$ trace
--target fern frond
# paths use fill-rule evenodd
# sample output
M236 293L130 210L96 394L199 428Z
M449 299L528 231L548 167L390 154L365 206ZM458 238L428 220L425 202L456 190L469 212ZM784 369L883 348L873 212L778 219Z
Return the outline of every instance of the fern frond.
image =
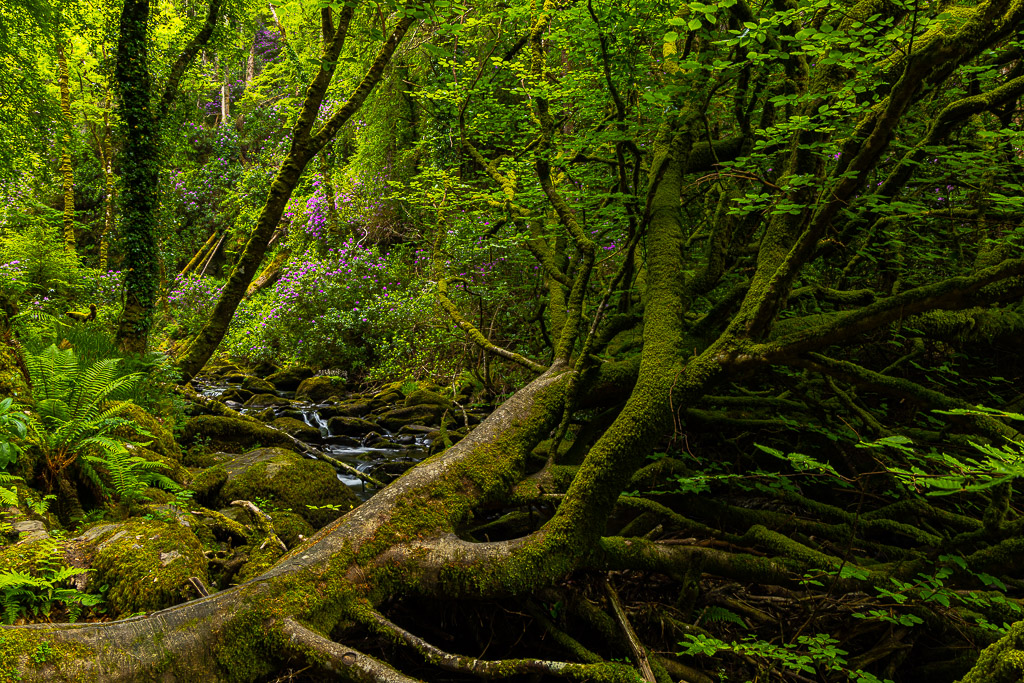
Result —
M64 565L55 571L50 578L52 582L56 583L65 581L76 576L88 573L94 570L86 568L75 567Z
M103 465L107 461L97 456L87 455L77 460L79 469L84 476L106 496L110 496L110 491L100 474L93 466L94 463Z
M710 605L705 610L702 617L707 621L716 621L733 623L743 627L747 627L747 625L739 615L732 611L726 608L714 605Z
M8 570L4 571L0 571L0 590L15 589L19 589L27 587L40 588L50 587L52 585L50 581L27 573L14 570Z
M18 495L17 490L13 488L9 489L4 487L0 487L0 504L7 506L18 506Z

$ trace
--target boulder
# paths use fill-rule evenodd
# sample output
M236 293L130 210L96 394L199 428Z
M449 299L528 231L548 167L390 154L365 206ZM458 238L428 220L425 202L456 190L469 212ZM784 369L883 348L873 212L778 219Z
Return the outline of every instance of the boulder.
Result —
M278 390L283 391L293 391L297 390L301 383L305 380L313 377L314 373L310 368L303 366L291 366L270 375L265 380L271 384Z
M395 431L408 424L427 425L438 424L446 410L443 406L424 404L397 408L386 412L378 417L378 423L390 431Z
M396 431L400 435L426 436L437 432L437 428L423 425L411 424L406 424Z
M373 405L382 405L395 404L404 401L404 396L400 391L391 389L380 392L372 397Z
M371 402L364 400L349 400L336 405L326 406L319 408L320 415L327 419L333 417L353 417L360 418L365 416L371 412Z
M404 402L406 406L431 405L440 406L446 408L452 408L453 404L450 400L439 394L434 392L420 389L413 392L407 395Z
M220 465L226 475L226 480L217 492L214 502L216 506L225 506L234 500L248 500L265 499L273 503L273 507L264 511L280 510L289 511L299 515L316 528L323 526L358 504L359 500L351 490L339 481L334 468L325 462L306 458L283 448L263 448L244 454ZM337 509L309 509L309 505L320 507L333 506Z
M378 425L366 420L356 417L333 417L327 420L328 431L331 435L354 436L361 436L373 431L379 429Z
M109 586L106 596L107 603L117 615L160 610L197 596L189 581L192 576L208 583L207 562L200 542L190 528L177 522L154 519L134 518L122 523L103 525L76 539L87 555L92 555L91 565L96 571L89 581L92 586Z
M254 376L248 376L241 382L241 389L257 394L271 394L276 390L274 385L268 381Z
M218 398L221 402L235 401L234 402L242 403L250 398L254 395L252 392L236 388L229 388L221 393Z
M351 448L357 448L361 446L361 441L354 437L337 435L335 436L328 436L324 438L324 443L331 445L340 446Z
M290 549L315 533L313 527L301 516L291 512L279 511L268 512L272 520L274 531Z
M150 436L139 436L136 431L127 427L120 427L115 430L114 434L123 438L128 438L143 443L148 441L147 448L165 457L180 460L182 453L171 431L140 406L130 403L121 416L133 422L139 427L148 432Z
M233 364L227 364L219 366L207 370L204 374L224 377L229 376L242 374L242 370Z
M320 402L339 394L344 393L347 384L345 379L341 377L329 376L317 376L303 380L296 390L295 397L300 400L307 400L315 402Z
M237 453L246 451L258 445L267 446L292 446L292 441L288 436L261 424L233 417L215 416L197 416L186 422L183 430L182 441L186 446L204 443L210 449Z
M244 402L245 407L289 406L293 403L288 399L278 396L275 394L264 393L254 395Z
M307 424L302 420L289 417L280 417L269 423L274 427L294 437L306 442L318 442L322 440L320 430Z

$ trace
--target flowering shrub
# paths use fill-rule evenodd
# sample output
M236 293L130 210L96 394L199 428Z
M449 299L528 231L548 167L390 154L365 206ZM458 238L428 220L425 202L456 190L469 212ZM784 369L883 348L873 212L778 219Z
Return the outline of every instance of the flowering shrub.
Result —
M280 279L267 295L255 298L241 313L227 342L231 354L253 362L276 359L283 349L296 361L322 367L343 367L356 371L369 360L372 348L368 338L373 326L369 315L371 308L392 297L400 283L388 279L387 261L374 250L348 240L339 248L330 248L321 257L309 250L289 260Z
M183 277L177 276L174 286L168 294L168 302L176 317L180 327L190 335L197 333L208 320L220 295L223 286L220 282L208 277L201 277L195 274L190 274Z

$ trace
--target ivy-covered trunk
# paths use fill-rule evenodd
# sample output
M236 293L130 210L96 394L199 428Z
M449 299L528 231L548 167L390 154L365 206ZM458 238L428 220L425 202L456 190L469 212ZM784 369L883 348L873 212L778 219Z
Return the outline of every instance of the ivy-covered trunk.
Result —
M210 40L220 12L222 0L210 0L207 16L199 30L174 61L160 96L154 97L148 54L148 25L151 9L150 0L125 0L120 17L119 34L114 73L125 140L122 181L124 187L121 204L121 241L123 260L125 303L117 334L117 344L125 352L142 353L146 351L155 308L159 277L159 264L155 234L159 205L159 181L161 146L161 127L177 95L180 81L202 47Z
M124 311L117 332L118 345L124 352L145 353L155 304L157 285L157 266L155 232L159 203L158 192L159 166L159 129L157 119L152 109L147 33L150 10L150 0L125 0L120 21L115 76L125 137L122 182L121 242L122 246L125 296Z

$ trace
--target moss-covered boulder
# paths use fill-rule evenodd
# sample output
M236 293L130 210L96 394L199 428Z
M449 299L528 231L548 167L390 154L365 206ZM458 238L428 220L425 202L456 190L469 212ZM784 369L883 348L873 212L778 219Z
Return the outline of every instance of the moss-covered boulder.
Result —
M360 418L364 417L370 413L372 409L371 401L365 400L350 400L334 405L321 407L319 410L320 415L326 419L333 417L351 417Z
M407 395L404 402L406 406L433 405L445 408L451 408L453 405L449 399L436 392L419 389Z
M277 446L288 447L292 445L292 441L287 435L258 423L233 417L215 416L196 416L187 422L183 430L182 441L186 446L204 444L210 449L238 453L260 446Z
M377 418L380 425L391 431L396 431L406 424L432 425L438 424L446 410L444 406L426 404L398 408L385 412Z
M339 416L330 418L326 421L330 435L355 436L360 436L379 429L378 425L367 420L355 417L343 417Z
M375 406L380 406L399 403L404 401L405 396L399 389L393 388L387 388L372 396L372 404Z
M146 447L164 457L180 460L182 455L181 449L175 440L171 430L140 406L133 404L129 404L120 415L131 421L151 436L141 436L129 428L123 427L115 431L116 435L137 440L141 442L149 441Z
M303 380L296 390L295 395L296 399L317 402L323 401L331 397L345 393L347 383L344 378L333 376L317 376Z
M339 481L333 467L322 461L305 458L291 451L279 448L264 448L247 453L221 465L228 477L216 496L216 505L225 506L234 500L248 500L263 499L271 501L276 509L290 511L299 515L317 529L360 503L353 492ZM334 506L338 509L310 509L310 505L317 507Z
M221 365L216 365L208 364L204 371L204 375L226 377L236 375L245 375L240 368L233 364L226 363Z
M288 547L292 548L314 533L313 527L301 516L292 512L280 511L269 512L275 532Z
M90 540L95 552L91 564L96 571L89 582L93 586L109 585L106 597L108 605L119 615L164 609L196 596L189 579L194 576L208 583L207 561L201 544L191 529L175 521L135 518L119 524L107 525Z
M0 572L18 571L23 572L32 572L39 563L53 563L57 545L43 529L41 533L18 534L22 537L18 542L0 548ZM57 563L61 563L58 558Z
M272 426L294 437L306 442L318 442L322 440L320 430L307 424L302 420L289 417L280 417L271 422Z
M281 391L293 391L297 390L301 383L305 380L313 377L314 373L310 368L303 366L291 366L270 375L265 380Z
M278 396L275 394L264 393L254 395L245 401L244 404L247 407L262 407L289 406L293 403L288 399Z
M221 402L234 401L239 403L243 403L254 395L252 392L243 390L238 388L229 388L220 394L218 398Z
M219 498L219 493L228 480L228 474L221 464L216 464L198 473L189 484L189 489L194 492L195 499L203 505L210 506Z
M268 381L254 376L246 376L241 385L241 389L257 394L271 394L276 390L274 385Z

